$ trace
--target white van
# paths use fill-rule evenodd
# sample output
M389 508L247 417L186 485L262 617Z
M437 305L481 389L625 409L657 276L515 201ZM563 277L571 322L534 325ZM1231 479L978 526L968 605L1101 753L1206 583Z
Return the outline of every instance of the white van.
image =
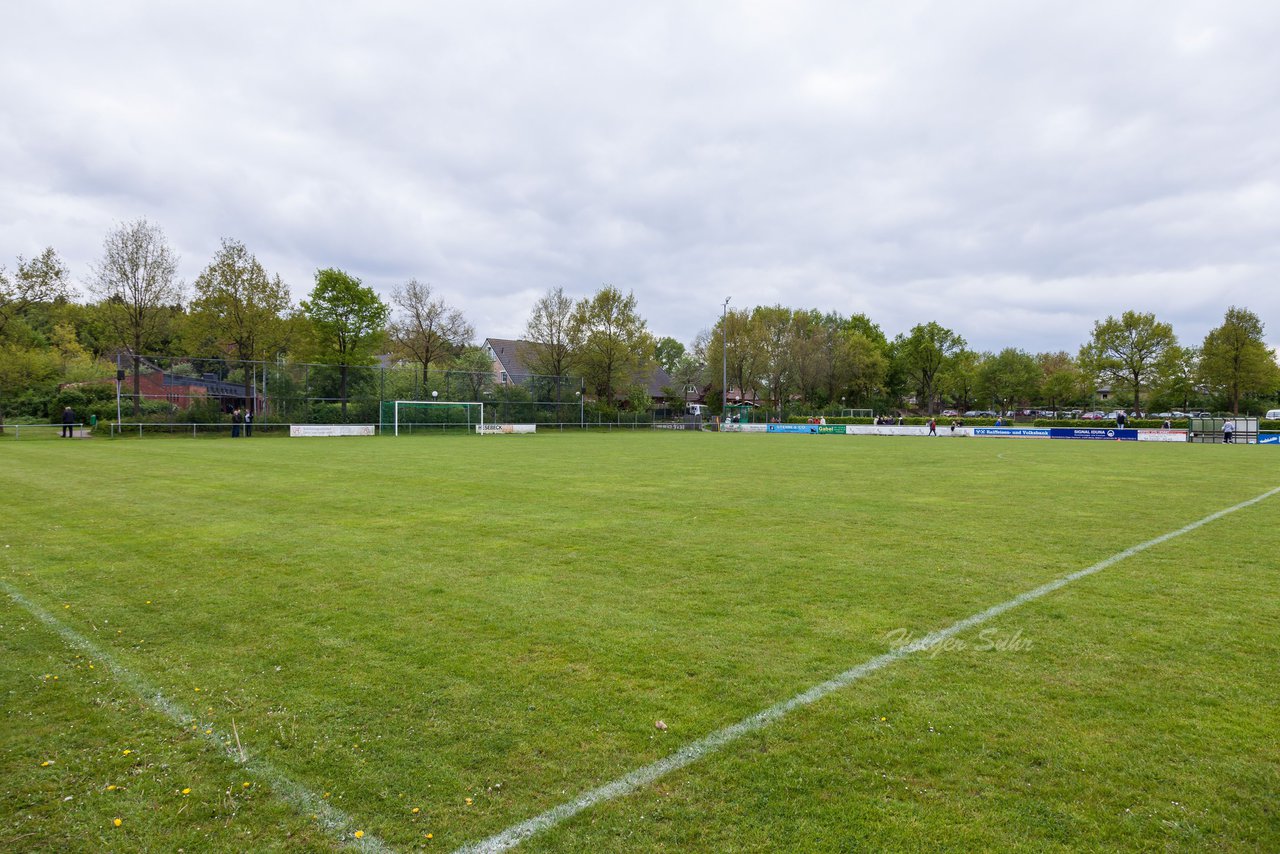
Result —
M1280 420L1280 409L1274 409L1266 412L1264 419L1267 420Z
M707 414L708 408L705 404L688 403L686 406L686 414L694 416L702 417Z

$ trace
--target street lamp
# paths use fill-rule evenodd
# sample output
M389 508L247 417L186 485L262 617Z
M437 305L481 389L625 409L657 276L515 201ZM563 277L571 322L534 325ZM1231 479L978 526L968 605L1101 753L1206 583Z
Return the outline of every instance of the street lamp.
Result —
M727 305L729 304L731 297L727 297L724 301L722 312L722 343L723 347L722 358L722 408L721 421L723 421L727 412Z

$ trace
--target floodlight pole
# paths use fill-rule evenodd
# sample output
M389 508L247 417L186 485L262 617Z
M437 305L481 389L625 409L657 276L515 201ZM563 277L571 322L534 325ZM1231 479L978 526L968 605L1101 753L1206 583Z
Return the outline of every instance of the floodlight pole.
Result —
M722 411L721 418L722 424L727 413L727 306L732 297L727 297L724 302L722 310L722 343L723 347L722 358Z

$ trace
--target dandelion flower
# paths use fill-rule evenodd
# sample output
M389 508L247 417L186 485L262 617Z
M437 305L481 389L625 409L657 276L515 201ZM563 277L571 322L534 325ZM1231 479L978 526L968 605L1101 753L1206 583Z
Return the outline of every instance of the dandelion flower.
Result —
M111 784L106 787L107 792L108 791L113 791L117 789L116 785L112 784Z
M190 788L184 788L182 791L182 795L186 795L190 794L191 790Z
M113 819L113 826L118 827L122 826L122 819L117 817Z
M433 839L433 834L431 833L427 833L426 836L427 839Z
M250 782L243 782L242 784L242 788L246 789L250 788L251 784Z
M470 805L473 803L473 799L469 797L465 798L466 805Z
M420 813L420 808L416 807L415 807L411 810L411 814L416 815Z
M41 767L48 767L54 764L53 760L46 760L41 763Z
M358 830L354 832L355 839L359 839L363 838L364 834L363 830Z
M125 749L122 751L122 755L130 755L133 751L130 749Z

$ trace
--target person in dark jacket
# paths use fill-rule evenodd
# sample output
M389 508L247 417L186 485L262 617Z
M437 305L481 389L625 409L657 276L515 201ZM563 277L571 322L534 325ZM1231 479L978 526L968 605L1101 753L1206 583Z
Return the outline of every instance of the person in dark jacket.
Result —
M66 438L72 438L74 433L73 426L75 422L75 414L71 407L68 406L64 408L62 415L62 430L61 437Z
M240 408L234 408L232 415L232 430L231 434L232 438L238 438L240 435L243 418Z
M243 414L244 432L245 437L251 437L252 433L253 414L251 410L245 409Z

